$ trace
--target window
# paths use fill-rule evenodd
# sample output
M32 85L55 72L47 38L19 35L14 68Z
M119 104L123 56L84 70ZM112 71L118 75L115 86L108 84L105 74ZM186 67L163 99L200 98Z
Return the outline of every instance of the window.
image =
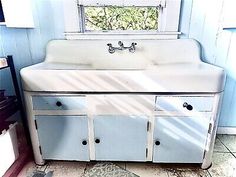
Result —
M158 8L156 7L126 7L108 6L105 6L101 7L84 7L84 11L85 31L99 31L120 30L157 30L158 28Z
M101 35L110 34L125 34L125 33L138 35L143 34L153 34L158 35L162 38L171 38L169 39L177 38L178 32L179 17L181 0L64 0L65 31L66 39L76 39L75 35L80 38L83 36L89 35L91 36L97 34Z

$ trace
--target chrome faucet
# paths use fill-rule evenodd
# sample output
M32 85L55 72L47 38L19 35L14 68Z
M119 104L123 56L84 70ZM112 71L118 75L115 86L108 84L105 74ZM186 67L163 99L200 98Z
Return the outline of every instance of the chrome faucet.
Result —
M111 53L115 53L116 50L124 50L128 49L130 51L128 52L134 53L136 48L134 47L138 44L136 43L131 43L131 46L127 47L125 47L122 41L119 41L118 43L119 47L113 47L111 43L109 43L106 45L110 47L108 49L109 53L113 54Z

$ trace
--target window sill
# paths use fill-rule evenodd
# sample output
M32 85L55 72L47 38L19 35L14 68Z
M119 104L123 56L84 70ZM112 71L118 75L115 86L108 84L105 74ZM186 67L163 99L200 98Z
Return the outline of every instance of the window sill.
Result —
M106 32L96 32L78 33L74 32L70 33L71 32L66 32L65 34L65 38L69 40L84 39L177 39L179 34L181 34L181 32Z

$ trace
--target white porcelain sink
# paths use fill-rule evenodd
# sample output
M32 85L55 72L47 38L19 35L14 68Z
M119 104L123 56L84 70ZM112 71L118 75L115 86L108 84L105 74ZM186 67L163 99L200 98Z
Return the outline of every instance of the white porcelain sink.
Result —
M134 41L138 43L136 53L131 53L124 51L120 51L111 55L107 50L106 43L111 41L93 41L89 40L75 41L69 41L63 40L53 41L48 44L45 62L22 69L21 74L24 90L28 91L67 92L158 92L167 92L184 93L188 92L195 93L217 93L223 91L225 76L223 69L203 62L199 59L200 54L199 45L193 40L184 40L146 40Z
M223 70L220 68L203 63L193 63L171 64L161 65L149 67L145 69L108 69L104 70L100 69L95 69L88 65L68 65L48 63L42 63L21 70L21 74L25 91L65 91L76 92L80 91L87 92L219 92L223 91L223 85L225 77Z
M126 67L116 65L114 66L108 66L110 67L100 65L84 64L70 64L64 63L48 62L45 62L38 64L31 67L32 68L46 70L142 70L154 68L158 65L148 65L138 66L133 65L125 66Z

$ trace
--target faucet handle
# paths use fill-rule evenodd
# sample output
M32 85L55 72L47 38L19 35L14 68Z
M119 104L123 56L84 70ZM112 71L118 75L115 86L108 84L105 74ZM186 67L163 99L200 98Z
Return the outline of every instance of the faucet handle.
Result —
M121 41L119 41L118 44L122 49L124 46L123 42Z
M134 53L136 48L135 49L135 45L137 45L138 44L134 42L132 43L131 44L131 45L129 49L129 52Z
M111 54L115 52L115 48L113 47L111 43L108 43L107 46L109 46L108 50L110 54L111 52Z

